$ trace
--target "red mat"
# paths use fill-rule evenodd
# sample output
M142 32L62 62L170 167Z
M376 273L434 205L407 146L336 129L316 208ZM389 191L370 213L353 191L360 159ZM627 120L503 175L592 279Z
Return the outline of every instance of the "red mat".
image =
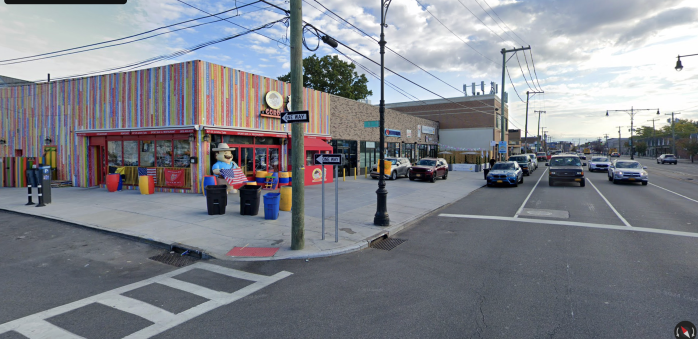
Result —
M226 254L227 256L248 257L270 257L274 255L280 249L277 247L235 247Z

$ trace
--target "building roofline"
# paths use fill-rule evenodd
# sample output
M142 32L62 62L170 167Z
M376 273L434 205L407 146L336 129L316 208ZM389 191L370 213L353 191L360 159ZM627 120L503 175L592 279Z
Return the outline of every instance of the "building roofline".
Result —
M501 99L495 94L485 94L487 95L465 96L454 97L443 99L431 99L416 101L389 103L385 104L385 108L410 107L421 105L447 104L454 102L458 103L461 102L466 102L488 100L493 99L498 102L501 102ZM508 104L505 103L503 107L508 108Z

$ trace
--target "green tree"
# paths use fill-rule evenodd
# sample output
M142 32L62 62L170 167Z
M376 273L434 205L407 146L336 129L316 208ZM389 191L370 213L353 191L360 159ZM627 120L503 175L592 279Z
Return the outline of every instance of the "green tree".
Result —
M688 154L691 158L692 162L695 156L698 155L698 141L694 138L684 138L677 141L677 147L679 147L685 149Z
M635 149L635 151L639 154L645 154L645 153L647 150L647 144L644 142L636 142Z
M355 70L356 65L341 60L336 56L331 56L327 55L319 58L314 54L303 59L303 85L309 88L355 100L364 99L373 94L367 87L368 80L364 74L359 75ZM279 77L278 80L290 82L290 72Z

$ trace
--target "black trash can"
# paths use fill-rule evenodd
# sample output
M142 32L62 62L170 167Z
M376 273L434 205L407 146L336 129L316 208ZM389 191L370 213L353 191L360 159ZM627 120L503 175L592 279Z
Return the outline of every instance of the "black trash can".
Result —
M485 181L487 178L488 173L490 170L489 168L485 168L484 170L483 168L484 176Z
M240 215L258 215L261 197L261 190L262 186L256 185L245 185L239 189L240 199Z
M205 187L206 193L207 206L208 214L210 215L225 214L227 203L227 185L210 185Z

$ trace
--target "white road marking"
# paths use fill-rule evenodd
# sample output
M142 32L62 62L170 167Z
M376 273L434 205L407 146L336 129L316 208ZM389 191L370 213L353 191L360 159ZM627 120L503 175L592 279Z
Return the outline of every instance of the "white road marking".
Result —
M527 223L556 225L586 227L591 228L606 229L624 231L630 231L650 233L660 234L681 236L698 238L698 233L668 230L638 227L628 227L617 225L599 224L559 220L540 219L528 218L519 218L495 216L477 215L445 214L439 214L440 217L475 219L492 220L509 221Z
M592 186L603 199L612 210L623 223L628 227L632 227L628 222L612 205L606 198L596 187L592 182L590 179L586 178L586 179Z
M662 187L654 184L652 183L648 183L651 185L661 189L669 192L686 199L694 202L698 203L698 200L696 200L692 199L680 194Z
M527 202L531 196L533 192L545 174L547 173L548 169L547 167L543 174L541 174L541 175L536 183L529 193L528 195L520 207L517 211L514 217L514 218L518 218L519 215L523 210Z
M76 339L81 337L57 326L48 323L45 319L68 312L93 303L100 303L149 320L154 324L130 335L126 338L149 338L162 332L214 309L234 302L292 274L286 270L271 276L260 275L226 268L206 263L197 263L158 276L124 286L67 304L11 321L0 325L0 334L12 331L16 331L29 338ZM209 301L177 314L173 314L167 311L141 301L123 296L120 294L154 283L158 283L175 288L207 298ZM233 293L220 292L172 278L193 269L201 269L223 274L233 277L255 282Z

